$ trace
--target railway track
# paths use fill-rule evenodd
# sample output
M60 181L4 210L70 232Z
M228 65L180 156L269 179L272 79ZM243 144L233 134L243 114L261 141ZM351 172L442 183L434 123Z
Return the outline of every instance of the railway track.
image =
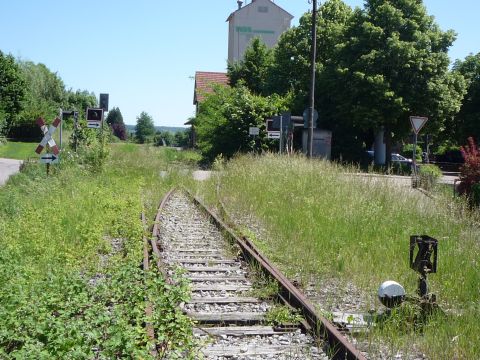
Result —
M302 295L252 245L239 238L213 214L209 213L197 200L180 191L170 191L160 205L153 228L151 244L159 268L168 279L179 267L191 284L191 298L189 302L180 305L183 311L195 321L194 335L200 344L199 358L220 360L231 359L365 359L331 324L315 312ZM254 287L255 278L250 270L252 261L257 264L257 269L271 277L277 282L280 289L275 299L265 299L257 296ZM278 300L284 301L285 306L305 317L301 322L283 324L272 319L272 315L279 307ZM153 338L152 329L148 328L148 335Z

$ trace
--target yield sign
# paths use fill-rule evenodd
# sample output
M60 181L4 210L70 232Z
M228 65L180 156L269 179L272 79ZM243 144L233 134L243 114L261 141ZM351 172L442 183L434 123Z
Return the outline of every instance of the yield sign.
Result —
M42 152L48 142L49 146L54 155L58 155L59 151L58 147L55 142L55 140L51 137L56 130L61 121L58 117L53 122L48 129L42 118L38 118L36 122L42 130L44 136L42 140L37 147L35 151L38 155Z
M422 128L428 120L428 118L426 117L410 116L410 121L415 134L418 134Z

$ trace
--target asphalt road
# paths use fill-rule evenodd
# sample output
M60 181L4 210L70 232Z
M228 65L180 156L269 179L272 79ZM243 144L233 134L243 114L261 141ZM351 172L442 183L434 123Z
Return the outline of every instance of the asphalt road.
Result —
M18 172L23 161L19 160L0 158L0 186L3 186L6 182L10 176Z

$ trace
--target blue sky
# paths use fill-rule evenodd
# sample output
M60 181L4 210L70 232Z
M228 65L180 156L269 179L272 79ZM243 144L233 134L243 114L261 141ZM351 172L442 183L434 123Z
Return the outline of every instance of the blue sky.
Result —
M92 90L97 96L100 92L110 93L110 107L119 106L127 124L135 124L137 116L143 111L149 112L157 126L181 126L195 112L192 103L195 71L225 71L227 55L227 16L238 7L235 0L188 1L144 0L0 0L0 50L25 60L43 63L62 78L68 88ZM454 29L458 34L457 40L449 52L452 60L465 57L470 53L480 53L479 26L480 1L476 0L425 0L427 9L443 30ZM294 25L304 12L312 7L307 0L277 0L276 3L295 16ZM351 7L363 6L363 0L345 0Z

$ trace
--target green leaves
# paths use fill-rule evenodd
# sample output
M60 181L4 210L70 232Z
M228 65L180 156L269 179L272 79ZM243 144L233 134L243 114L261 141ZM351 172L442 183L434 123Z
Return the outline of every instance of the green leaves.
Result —
M166 351L193 347L190 321L180 314L176 304L188 296L186 284L167 289L165 282L155 270L145 275L140 266L143 255L143 227L139 219L143 205L141 197L146 196L152 207L158 204L157 199L169 184L158 177L158 166L168 166L167 153L130 144L114 146L114 155L106 164L102 174L93 173L74 163L56 168L47 179L43 168L36 164L30 164L4 187L0 188L0 359L109 359L118 358L151 359L144 326L146 322L145 305L148 298L155 303L155 328L163 340L159 340ZM156 167L138 161L138 157L144 157L148 150ZM134 146L137 151L127 150Z
M137 118L137 123L135 129L135 137L139 143L144 143L148 141L155 133L155 129L153 119L150 115L143 111Z

